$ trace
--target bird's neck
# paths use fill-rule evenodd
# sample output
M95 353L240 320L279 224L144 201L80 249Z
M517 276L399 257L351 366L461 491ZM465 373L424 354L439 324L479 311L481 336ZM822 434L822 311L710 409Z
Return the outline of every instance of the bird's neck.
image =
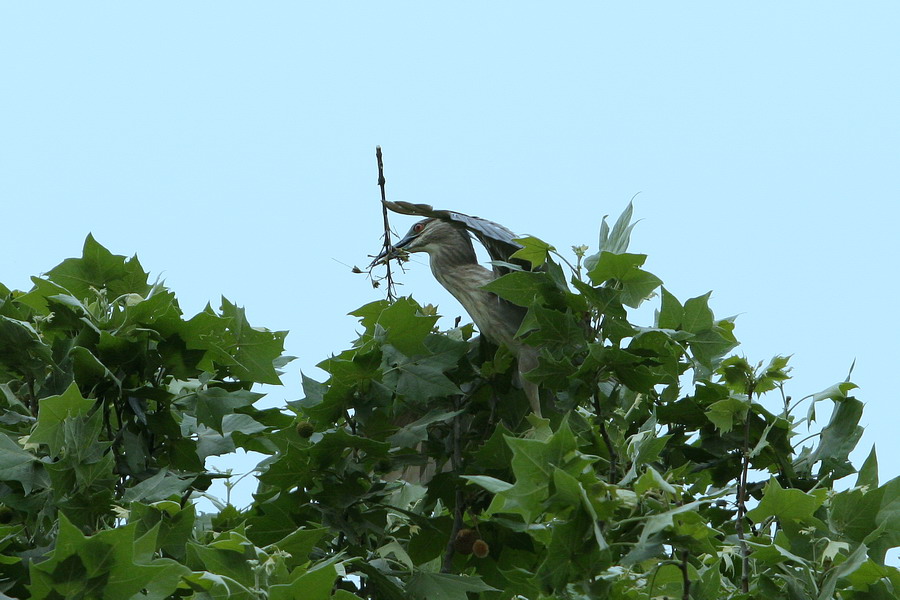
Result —
M487 294L479 288L493 280L493 272L474 261L470 263L459 263L443 264L432 254L430 261L433 274L440 284L465 305L467 304L461 296Z
M429 248L430 262L432 271L437 279L441 281L442 273L455 270L461 267L467 267L471 265L479 266L474 248L468 233L457 229L454 233L459 237L451 243L443 243Z

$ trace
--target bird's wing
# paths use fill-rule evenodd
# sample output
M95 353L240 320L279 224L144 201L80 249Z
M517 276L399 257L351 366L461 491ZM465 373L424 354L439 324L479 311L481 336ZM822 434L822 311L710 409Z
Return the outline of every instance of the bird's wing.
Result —
M462 225L473 234L486 249L491 259L495 261L510 262L510 257L513 253L522 248L522 245L515 241L516 235L505 227L497 223L478 217L452 211L435 209L430 205L405 202L384 201L385 205L392 211L402 214L441 219ZM494 270L498 275L508 273L509 269L495 266ZM528 268L528 263L523 261L522 266Z

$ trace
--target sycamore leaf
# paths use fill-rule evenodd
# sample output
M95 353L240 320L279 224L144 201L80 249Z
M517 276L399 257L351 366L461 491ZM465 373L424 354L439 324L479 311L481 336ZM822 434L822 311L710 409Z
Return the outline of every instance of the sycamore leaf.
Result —
M827 496L827 490L821 489L810 492L806 492L796 489L784 489L775 478L770 478L759 505L747 512L747 516L757 524L769 517L775 517L784 522L794 522L810 524L819 524L820 522L813 514L824 502Z
M480 577L439 573L417 570L407 585L407 590L413 600L467 600L469 591L473 593L495 591L500 591L482 581Z
M446 363L438 359L433 361L427 356L415 358L411 358L402 354L396 349L389 346L383 346L383 382L402 396L419 401L461 393L459 389L443 372L446 368Z
M636 308L662 284L661 280L654 275L640 268L648 256L641 254L615 254L608 252L601 252L596 264L589 270L588 274L592 282L596 285L612 280L620 286L621 300L623 304Z
M30 442L47 444L52 455L59 455L64 438L63 423L70 418L86 415L95 405L95 401L86 399L82 397L76 384L72 383L63 394L46 398L39 401L39 410L37 423L35 429L29 437Z
M410 297L401 297L390 303L382 301L370 303L350 313L351 315L361 317L361 323L371 335L375 331L375 325L380 326L385 333L385 342L390 344L403 353L409 355L419 354L425 352L424 341L427 335L432 332L439 317L435 315L425 315L420 305Z
M25 450L12 439L6 435L0 433L0 481L18 481L22 486L25 493L30 494L35 487L44 488L49 485L49 479L41 461L32 453Z
M196 401L195 409L197 418L199 422L223 434L222 421L225 416L231 414L237 409L247 407L262 398L264 394L241 390L230 391L217 387L206 388L198 391L193 396ZM192 398L187 398L181 402L189 402Z
M170 559L142 560L136 563L135 550L135 524L102 531L90 537L85 536L60 513L58 538L55 548L46 561L31 564L29 590L33 598L56 597L91 597L111 600L135 597L145 588L149 593L140 597L162 600L174 592L182 576L190 573L190 569Z
M541 266L547 260L549 252L556 250L553 246L533 236L528 236L521 238L516 238L515 242L520 243L522 247L511 255L509 259L521 259L529 261L533 268Z

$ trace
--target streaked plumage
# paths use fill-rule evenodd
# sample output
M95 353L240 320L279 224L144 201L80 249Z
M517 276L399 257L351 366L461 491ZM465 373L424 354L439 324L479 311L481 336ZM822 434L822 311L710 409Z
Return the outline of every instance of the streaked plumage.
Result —
M466 310L481 333L493 343L505 345L517 355L519 379L535 413L540 416L539 394L537 385L523 378L523 374L537 366L537 350L514 337L524 317L526 310L480 288L510 270L506 267L495 265L491 271L478 263L471 237L472 234L483 244L494 261L510 262L510 256L522 246L515 241L515 235L502 225L483 219L455 212L435 209L428 205L420 204L386 202L387 207L396 212L427 217L413 225L405 236L389 251L382 253L375 261L388 260L400 252L424 252L429 255L431 270L438 282L454 296Z

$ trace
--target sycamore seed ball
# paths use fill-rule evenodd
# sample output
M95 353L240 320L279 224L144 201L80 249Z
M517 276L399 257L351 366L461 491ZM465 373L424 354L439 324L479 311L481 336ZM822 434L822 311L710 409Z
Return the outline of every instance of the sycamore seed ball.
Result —
M478 540L478 533L471 529L465 528L459 530L454 541L454 548L456 552L467 556L473 552L473 546Z
M303 421L297 424L296 428L297 434L304 438L308 438L311 437L315 430L314 426L309 422L307 421Z

